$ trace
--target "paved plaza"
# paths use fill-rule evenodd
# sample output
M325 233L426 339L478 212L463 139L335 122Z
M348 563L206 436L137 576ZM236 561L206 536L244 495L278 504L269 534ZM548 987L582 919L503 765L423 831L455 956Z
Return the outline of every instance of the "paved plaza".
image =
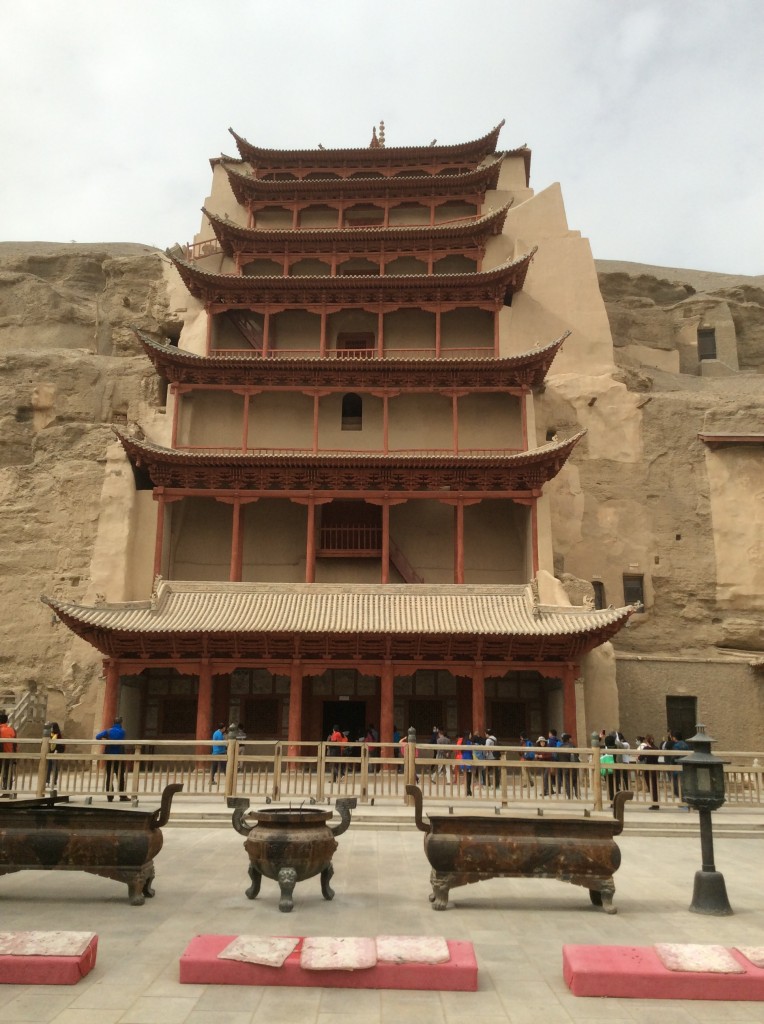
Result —
M618 839L624 859L615 877L617 916L609 916L591 907L586 890L551 880L495 880L454 890L448 911L435 913L429 905L429 868L422 850L422 834L410 828L409 811L397 827L376 827L368 818L341 836L334 860L334 902L322 900L318 878L297 884L292 914L278 912L278 885L264 878L260 895L253 903L243 893L249 882L242 838L229 827L166 827L164 848L157 859L156 896L142 907L129 906L126 885L76 872L25 872L0 878L2 930L59 929L96 931L100 937L96 968L75 987L0 987L2 1022L50 1021L59 1024L346 1024L416 1024L595 1021L687 1024L691 1022L764 1021L764 1003L744 1003L575 998L562 978L561 951L564 943L648 945L658 941L764 945L764 900L761 823L751 814L751 831L715 839L716 865L724 873L734 917L714 918L688 913L694 872L700 865L700 839L688 820L683 832L669 836L626 834ZM280 935L333 935L422 934L474 942L479 968L479 992L472 993L259 988L178 984L178 960L189 940L198 933Z

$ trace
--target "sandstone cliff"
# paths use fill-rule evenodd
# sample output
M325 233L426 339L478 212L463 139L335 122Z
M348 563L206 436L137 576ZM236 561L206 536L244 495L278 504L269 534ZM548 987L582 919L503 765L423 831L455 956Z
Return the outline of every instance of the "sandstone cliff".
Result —
M97 681L91 659L81 665L82 647L38 599L42 591L82 600L89 585L91 559L98 522L106 449L113 441L112 427L140 419L142 406L161 406L162 388L131 332L134 325L153 331L172 329L164 282L164 256L141 245L91 245L39 243L1 243L0 248L0 520L0 601L5 610L0 627L0 706L11 703L8 695L35 686L46 693L49 714L59 720L68 735L77 733L77 708L89 695Z

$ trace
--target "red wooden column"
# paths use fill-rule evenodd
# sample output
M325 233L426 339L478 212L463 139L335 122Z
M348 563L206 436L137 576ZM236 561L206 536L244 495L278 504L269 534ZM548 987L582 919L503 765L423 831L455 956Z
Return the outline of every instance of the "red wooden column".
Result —
M499 311L494 309L494 355L497 359L500 354L500 328Z
M438 359L441 355L441 310L437 309L435 312L435 358Z
M531 527L531 545L533 574L534 578L538 574L539 568L539 552L538 529L538 514L537 503L538 499L534 496L530 507Z
M250 408L251 394L247 391L242 392L243 402L242 431L242 439L241 448L242 452L246 452L248 447L249 422L250 414Z
M577 742L577 728L576 695L575 681L578 673L575 665L566 665L562 673L563 693L563 730L571 735L575 746Z
M484 667L482 661L476 661L473 669L472 678L472 730L483 735L485 728L485 696Z
M391 659L385 659L383 663L380 684L380 738L382 742L389 743L393 741L394 707L394 669Z
M177 383L171 383L169 386L169 396L173 401L172 425L171 434L171 446L173 449L177 447L178 425L179 418L180 390Z
M308 502L307 507L306 565L305 583L311 583L315 582L316 549L315 509L316 505L315 500L311 498Z
M205 658L200 662L197 707L196 740L209 740L212 735L212 674L209 660ZM201 745L196 748L196 754L203 755L209 753L210 747Z
M458 500L455 506L454 513L454 543L455 547L454 554L454 582L458 584L464 584L464 505L462 501Z
M162 574L162 563L164 543L165 517L166 502L163 488L154 488L154 500L158 501L153 574L153 579Z
M263 329L262 352L262 359L268 358L269 348L270 322L271 316L270 311L267 308L263 315Z
M384 311L381 307L378 312L377 348L377 358L383 358L384 352Z
M104 665L106 683L102 713L103 728L107 729L112 726L118 714L119 700L119 662L114 659L106 659Z
M229 578L230 582L240 582L242 573L242 544L241 521L242 504L241 500L237 495L232 502L232 535L231 556Z
M390 538L389 519L390 507L388 501L383 501L382 506L382 541L381 564L381 583L386 585L389 581L390 549Z
M529 447L528 428L528 405L532 398L532 394L529 388L524 387L520 402L521 414L522 444L523 451L527 451Z
M302 738L302 711L303 689L303 673L301 660L295 658L291 661L288 722L288 753L292 756L297 756L300 749L297 745Z

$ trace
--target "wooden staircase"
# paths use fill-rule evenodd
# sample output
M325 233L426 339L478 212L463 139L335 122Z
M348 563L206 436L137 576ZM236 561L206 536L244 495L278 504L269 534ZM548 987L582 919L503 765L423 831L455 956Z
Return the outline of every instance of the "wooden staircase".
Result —
M389 554L390 562L397 571L406 584L420 584L425 583L423 579L413 568L401 550L390 536L389 543Z

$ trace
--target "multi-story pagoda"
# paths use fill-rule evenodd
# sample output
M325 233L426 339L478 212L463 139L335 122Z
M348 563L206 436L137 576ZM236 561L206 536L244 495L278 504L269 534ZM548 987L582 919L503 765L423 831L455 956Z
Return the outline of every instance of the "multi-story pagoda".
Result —
M546 485L556 477L584 435L574 429L538 442L533 401L567 336L590 282L579 266L561 289L553 228L561 208L553 194L537 202L529 188L530 150L495 151L501 126L476 141L455 146L386 147L382 132L368 148L279 151L255 147L234 133L240 157L213 159L213 188L195 244L170 255L190 296L179 342L139 335L147 355L169 386L166 437L149 439L139 431L119 434L136 486L132 576L144 600L86 606L49 600L60 619L105 655L105 721L119 709L142 737L207 739L215 721L242 721L250 737L322 740L336 721L354 737L378 721L383 740L392 740L394 724L428 733L437 722L450 732L491 726L503 742L556 725L585 741L587 701L607 689L586 658L624 625L634 608L599 609L563 603L554 581ZM582 242L565 227L565 242ZM155 540L145 543L147 521Z

